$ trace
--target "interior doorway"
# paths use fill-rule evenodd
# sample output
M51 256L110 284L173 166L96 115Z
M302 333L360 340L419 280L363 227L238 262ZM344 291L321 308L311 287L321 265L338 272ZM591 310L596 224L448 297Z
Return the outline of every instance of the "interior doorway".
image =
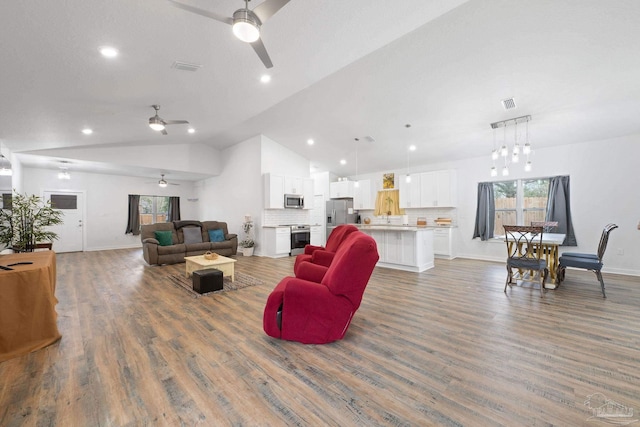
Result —
M50 229L58 235L58 239L53 242L53 250L59 253L70 252L79 252L84 250L84 192L60 191L44 191L44 200L50 201L53 208L63 212L63 223L58 225L52 226Z

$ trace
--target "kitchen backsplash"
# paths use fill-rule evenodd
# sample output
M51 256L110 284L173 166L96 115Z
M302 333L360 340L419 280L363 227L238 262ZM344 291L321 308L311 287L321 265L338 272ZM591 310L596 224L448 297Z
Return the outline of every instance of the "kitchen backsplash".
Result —
M294 224L310 224L310 210L292 209L269 209L267 210L263 210L263 220L262 222L263 226L270 226Z

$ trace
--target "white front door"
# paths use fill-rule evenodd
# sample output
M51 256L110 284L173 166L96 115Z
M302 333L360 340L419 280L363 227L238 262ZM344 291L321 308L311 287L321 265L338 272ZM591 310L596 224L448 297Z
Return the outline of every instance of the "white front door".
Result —
M49 228L58 235L58 239L53 242L53 250L59 253L68 252L76 252L83 251L83 218L84 194L80 192L52 191L44 191L44 200L51 201L52 207L63 213L63 223Z

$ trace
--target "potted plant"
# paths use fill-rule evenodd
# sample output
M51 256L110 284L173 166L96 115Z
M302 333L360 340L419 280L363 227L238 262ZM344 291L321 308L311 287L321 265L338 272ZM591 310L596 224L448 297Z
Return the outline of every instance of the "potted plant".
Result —
M252 237L252 230L254 225L250 215L245 215L245 221L242 225L244 236L243 240L239 242L239 245L242 249L243 256L252 256L254 251L255 243Z
M57 234L45 228L63 223L61 212L52 208L49 201L45 202L39 196L13 193L10 209L0 209L0 244L19 252L32 252L38 242L50 242L58 238Z
M243 256L252 256L253 254L255 244L254 240L249 238L244 238L239 244L240 247L241 245Z

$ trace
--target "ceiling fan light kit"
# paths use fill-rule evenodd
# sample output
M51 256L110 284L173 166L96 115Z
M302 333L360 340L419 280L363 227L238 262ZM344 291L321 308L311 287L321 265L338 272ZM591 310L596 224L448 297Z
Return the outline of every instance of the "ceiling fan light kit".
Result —
M258 40L260 36L260 23L257 17L248 9L240 9L233 13L233 24L232 28L235 36L242 41L248 43L252 43Z
M262 25L272 16L291 0L265 0L251 11L248 7L249 0L244 0L245 7L235 11L231 17L222 16L215 13L173 0L167 0L173 5L178 8L230 25L235 36L242 41L250 44L266 68L272 68L273 64L261 39L260 30Z
M156 115L149 118L149 127L153 130L162 132L163 135L167 135L166 129L166 125L173 124L189 124L189 122L185 120L165 120L159 117L158 112L160 108L160 105L155 104L150 107L155 109Z

